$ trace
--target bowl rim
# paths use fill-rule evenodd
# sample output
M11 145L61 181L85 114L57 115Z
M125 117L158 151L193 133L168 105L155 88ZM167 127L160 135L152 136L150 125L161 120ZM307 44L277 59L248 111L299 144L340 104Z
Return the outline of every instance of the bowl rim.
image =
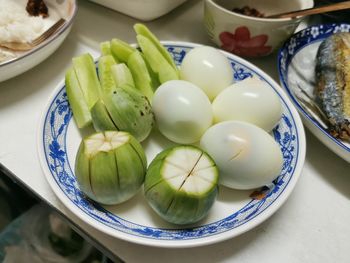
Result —
M51 36L45 41L27 52L26 52L18 57L16 57L2 63L0 61L0 70L2 69L1 68L15 63L25 58L42 49L48 45L56 39L66 31L72 24L77 13L78 7L77 0L72 0L73 2L73 12L71 17L66 22L63 27L60 28L56 33Z
M236 12L231 11L223 7L217 3L216 4L215 0L206 0L205 2L210 4L221 11L227 14L239 17L245 19L254 21L259 22L273 23L278 22L286 22L294 20L297 20L301 18L300 16L295 18L259 18L257 17L244 15ZM311 5L306 8L312 8L314 5L314 1L312 0L303 0L310 4Z
M350 147L344 144L339 140L330 135L317 121L314 121L312 117L307 113L293 94L293 93L287 82L288 82L288 78L284 78L284 71L288 72L288 68L291 61L287 64L286 70L282 70L282 64L283 54L287 47L294 38L298 38L307 31L315 27L320 28L326 26L346 25L350 26L350 23L332 23L328 24L319 24L310 26L303 29L297 32L284 42L283 46L279 49L278 53L277 60L278 73L281 85L284 90L287 94L289 98L300 113L303 118L313 126L319 130L327 139L329 143L330 143L348 155L350 152ZM321 36L314 39L302 47L298 50L292 55L293 57L302 49L306 46L325 39L321 34ZM327 147L333 151L332 148L325 144ZM318 139L323 142L319 137ZM340 156L344 159L343 157L337 153Z

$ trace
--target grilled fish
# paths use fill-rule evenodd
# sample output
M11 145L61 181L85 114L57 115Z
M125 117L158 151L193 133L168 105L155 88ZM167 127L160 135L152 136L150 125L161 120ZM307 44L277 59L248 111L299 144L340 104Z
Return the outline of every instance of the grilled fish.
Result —
M323 41L318 50L316 62L316 76L317 88L315 89L316 103L321 107L331 123L329 130L332 136L348 141L350 141L350 33L336 33Z

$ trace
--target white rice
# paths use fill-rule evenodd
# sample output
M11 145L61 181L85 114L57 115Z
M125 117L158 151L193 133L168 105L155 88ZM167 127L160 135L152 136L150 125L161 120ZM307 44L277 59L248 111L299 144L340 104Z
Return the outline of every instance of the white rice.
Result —
M0 0L0 42L29 42L36 38L43 32L44 26L44 22L42 16L36 17L32 17L28 15L25 4L21 1L7 0Z

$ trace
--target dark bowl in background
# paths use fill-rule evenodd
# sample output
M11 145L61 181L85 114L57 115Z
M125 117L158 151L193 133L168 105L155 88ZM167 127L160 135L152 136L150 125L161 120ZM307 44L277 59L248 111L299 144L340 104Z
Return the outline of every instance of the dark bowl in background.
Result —
M346 9L348 10L334 11L336 12L330 12L322 14L322 16L326 23L327 22L349 22L350 20L350 9ZM315 0L314 3L315 3L315 7L318 6L320 6L344 2L343 0L342 1L338 0Z

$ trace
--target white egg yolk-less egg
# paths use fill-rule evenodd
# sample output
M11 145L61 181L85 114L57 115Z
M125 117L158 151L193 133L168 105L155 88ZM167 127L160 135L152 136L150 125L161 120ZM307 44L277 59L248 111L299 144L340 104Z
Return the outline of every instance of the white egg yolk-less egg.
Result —
M182 80L173 80L164 83L155 92L152 102L152 106L158 128L161 133L170 140L175 142L184 144L197 142L204 133L211 125L213 121L213 116L211 104L205 93L199 88L193 84Z
M206 93L210 100L213 100L223 89L227 87L233 83L233 73L232 68L228 59L218 50L214 48L206 46L201 46L193 49L188 53L186 55L181 65L180 71L180 75L181 79L188 81L195 84L199 87Z
M215 123L231 120L245 121L254 124L267 131L271 131L281 118L282 114L282 104L276 92L266 83L255 77L252 77L236 83L225 89L216 97L212 104Z
M220 173L219 183L230 188L239 189L254 189L271 183L281 173L283 162L283 157L279 146L267 132L252 124L244 122L234 121L227 121L215 125L207 130L201 139L200 144L202 148L213 158L219 169Z

